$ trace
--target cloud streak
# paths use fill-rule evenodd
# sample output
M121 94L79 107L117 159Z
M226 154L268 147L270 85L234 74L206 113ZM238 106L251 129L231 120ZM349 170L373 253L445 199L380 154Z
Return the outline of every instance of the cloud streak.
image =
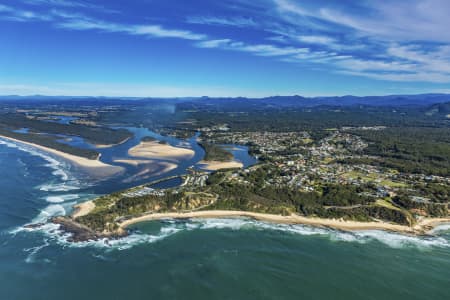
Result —
M210 25L228 26L241 27L257 27L258 25L252 18L238 17L225 17L203 16L195 16L193 17L188 17L186 21L191 24Z
M28 5L25 9L0 4L0 19L21 22L47 22L58 29L123 34L148 38L160 38L181 39L190 41L194 47L203 49L242 52L252 55L308 67L325 66L326 72L371 78L375 80L443 83L450 82L450 30L450 20L447 16L450 11L450 2L443 0L412 0L407 2L399 0L378 1L368 0L349 7L344 5L333 5L332 1L321 4L317 1L295 2L291 0L263 0L257 3L246 0L225 1L232 4L233 15L183 16L181 23L190 25L191 30L175 28L165 25L168 20L163 20L157 24L149 24L138 22L128 23L103 19L86 15L86 9L94 9L101 10L102 6L79 0L21 0ZM32 6L39 7L38 10L27 9ZM242 34L251 29L251 34ZM196 32L199 28L206 33Z

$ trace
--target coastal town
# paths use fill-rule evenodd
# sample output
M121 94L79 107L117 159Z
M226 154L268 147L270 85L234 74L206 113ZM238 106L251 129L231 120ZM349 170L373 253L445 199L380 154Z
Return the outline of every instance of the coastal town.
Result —
M120 178L120 188L113 192L77 205L71 217L59 217L52 220L75 234L73 240L119 236L127 234L127 227L139 220L172 214L177 216L214 214L251 216L259 219L261 214L275 218L296 218L294 222L307 223L311 217L317 225L345 228L350 221L353 227L383 228L418 233L426 232L427 227L420 224L430 219L446 220L448 215L450 180L445 162L446 152L435 152L432 145L440 146L441 128L429 129L389 126L389 121L379 123L384 125L350 125L353 117L346 117L340 126L325 126L321 121L333 123L336 110L326 112L329 119L313 121L297 131L298 121L294 114L284 125L266 124L259 129L254 127L260 115L249 116L250 107L239 112L221 114L213 123L207 116L217 114L213 111L200 112L186 109L183 104L179 110L183 121L174 117L172 125L157 125L153 131L143 128L145 120L137 108L108 105L98 109L98 113L89 113L86 107L79 110L52 106L45 109L21 108L9 111L0 118L0 129L4 138L28 144L68 159L90 173L101 170L102 176ZM78 140L90 143L88 148L79 147L77 143L63 144L69 140ZM416 134L431 140L429 144L418 144ZM304 118L311 116L309 110L297 112ZM159 185L160 182L176 180L176 184ZM416 143L415 152L410 152L409 143ZM100 160L102 152L109 158L107 162ZM239 115L248 115L244 122L239 119ZM187 111L195 115L195 119L185 115ZM112 125L122 124L120 129L112 129ZM245 153L244 160L236 154ZM75 129L80 137L74 139ZM121 151L110 152L118 146ZM148 115L155 115L151 107Z
M265 179L264 185L281 186L285 185L305 191L314 191L319 186L327 183L340 184L350 184L358 186L370 183L374 187L373 192L370 196L381 198L388 196L392 197L396 195L396 191L422 183L433 182L448 187L450 183L450 177L431 175L401 173L394 169L382 168L367 164L347 164L343 162L347 159L370 159L374 157L363 153L364 149L368 147L368 143L350 130L384 130L384 126L370 127L354 128L344 127L340 129L331 129L329 135L315 143L308 132L230 132L222 130L208 130L202 133L208 141L216 143L250 145L251 152L265 164L270 165L269 177ZM246 170L233 173L231 179L237 181L245 183L246 176L261 167L261 164ZM427 202L427 198L417 195L412 198Z
M202 128L201 137L202 143L247 145L252 155L258 158L258 163L244 168L222 168L213 172L190 167L186 175L181 176L183 182L180 186L167 189L155 189L153 182L116 194L112 197L104 196L100 198L101 206L82 216L78 216L75 221L108 234L123 234L125 227L142 220L151 220L160 217L202 216L214 211L223 215L237 214L259 218L260 214L285 216L292 221L289 216L325 218L323 222L316 221L318 225L330 223L325 219L335 219L334 228L344 228L349 221L354 228L370 226L423 234L430 225L419 225L428 220L423 218L448 218L448 196L450 177L399 172L395 169L360 163L345 163L349 159L377 159L363 152L370 144L354 132L360 130L384 131L384 127L345 128L329 130L326 136L316 140L309 132L231 132L224 126L208 129ZM58 219L59 223L66 224L64 220Z

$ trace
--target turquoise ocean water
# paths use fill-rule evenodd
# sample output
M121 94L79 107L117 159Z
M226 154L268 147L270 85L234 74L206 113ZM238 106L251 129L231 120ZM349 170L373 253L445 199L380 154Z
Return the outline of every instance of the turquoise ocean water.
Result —
M277 225L245 219L220 219L149 222L136 225L130 237L115 241L101 241L76 244L68 243L55 225L47 225L38 230L24 229L25 224L46 221L50 216L68 214L73 204L93 197L97 194L114 190L114 182L95 182L76 172L70 165L27 147L0 140L0 299L41 299L45 300L60 299L450 299L450 226L442 226L433 237L420 238L379 231L368 231L353 233L301 226Z

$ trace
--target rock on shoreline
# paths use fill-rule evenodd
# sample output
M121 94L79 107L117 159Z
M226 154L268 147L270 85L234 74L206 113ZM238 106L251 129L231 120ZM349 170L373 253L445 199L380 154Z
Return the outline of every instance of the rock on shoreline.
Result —
M92 240L97 240L105 238L118 238L126 236L128 233L125 231L118 232L105 234L97 232L85 226L74 221L73 219L65 217L55 217L50 221L55 224L59 224L63 231L71 234L71 236L68 240L71 242L80 242Z

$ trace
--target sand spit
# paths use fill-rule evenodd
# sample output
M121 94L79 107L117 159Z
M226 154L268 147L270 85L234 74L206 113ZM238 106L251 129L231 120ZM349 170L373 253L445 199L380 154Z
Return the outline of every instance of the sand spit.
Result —
M94 175L99 176L106 177L110 176L115 175L123 171L122 167L115 166L104 163L98 160L93 160L78 156L70 154L57 150L51 148L28 142L0 135L0 137L14 142L23 144L28 145L43 151L54 155L64 159L68 161L86 171Z

